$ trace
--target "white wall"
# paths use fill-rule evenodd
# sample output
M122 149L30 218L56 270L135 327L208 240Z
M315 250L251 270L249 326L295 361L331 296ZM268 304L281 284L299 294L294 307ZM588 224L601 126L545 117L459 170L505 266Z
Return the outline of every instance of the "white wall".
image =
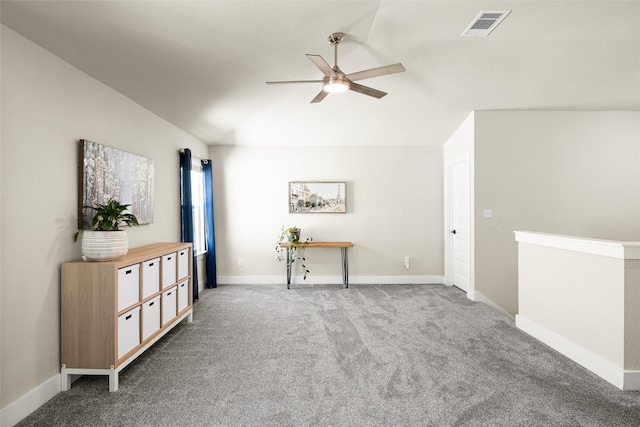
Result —
M78 140L84 138L151 158L155 163L155 219L153 224L130 229L130 246L137 246L158 241L179 241L179 217L178 148L191 148L196 156L206 157L206 146L128 99L2 26L1 41L1 120L2 124L1 215L2 219L1 240L1 402L4 423L7 406L43 384L53 384L60 371L59 346L60 264L80 257L80 244L73 242L72 235L75 230L78 186L77 167Z
M516 318L517 326L618 387L627 390L640 390L640 280L640 242L624 242L600 240L517 231L515 235L518 245L518 272L519 312Z
M625 241L640 241L640 112L475 111L475 286L477 291L512 314L517 313L517 248L513 232L518 229L556 234ZM483 209L493 209L493 219L482 219Z
M352 241L355 246L350 251L350 282L441 282L443 273L443 196L442 147L235 147L210 147L210 157L213 161L216 226L217 254L219 281L232 283L253 282L286 283L283 265L276 260L275 247L280 228L296 225L302 229L302 238L311 237L317 241ZM288 181L347 181L347 214L288 214ZM340 282L340 255L338 249L308 249L307 264L311 272L306 282L323 281ZM404 269L404 255L411 256L411 269ZM238 266L238 259L243 259L243 267Z
M625 321L625 293L624 260L611 257L520 242L519 247L519 283L520 301L518 317L534 321L540 326L570 340L580 347L598 355L621 369L625 367Z
M445 162L454 159L469 155L472 161L473 159L475 132L475 112L472 112L449 138L444 145L443 154Z

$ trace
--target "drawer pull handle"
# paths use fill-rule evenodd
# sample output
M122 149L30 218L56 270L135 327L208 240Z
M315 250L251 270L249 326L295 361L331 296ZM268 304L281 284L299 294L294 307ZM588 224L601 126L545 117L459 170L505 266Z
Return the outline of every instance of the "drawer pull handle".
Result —
M186 285L184 283L180 285L180 287L184 287Z
M128 269L125 273L125 274L129 274L133 272L132 271L131 268L129 271Z
M154 301L150 303L149 302L149 307L153 306L155 303L155 301Z
M133 315L129 315L125 317L125 320L129 320L132 316Z
M172 292L168 292L170 293L167 293L167 296L170 296Z
M169 257L168 256L167 261L169 261L173 258L171 257Z
M151 263L147 266L151 267L155 264L153 263Z

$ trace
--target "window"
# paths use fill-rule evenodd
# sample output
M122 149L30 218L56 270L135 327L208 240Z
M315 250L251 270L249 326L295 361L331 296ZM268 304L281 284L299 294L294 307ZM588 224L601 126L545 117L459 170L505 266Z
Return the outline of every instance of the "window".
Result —
M194 238L195 236L194 248L196 255L204 254L207 251L205 231L204 212L204 192L203 177L201 161L198 159L192 159L191 177L192 195L194 222Z

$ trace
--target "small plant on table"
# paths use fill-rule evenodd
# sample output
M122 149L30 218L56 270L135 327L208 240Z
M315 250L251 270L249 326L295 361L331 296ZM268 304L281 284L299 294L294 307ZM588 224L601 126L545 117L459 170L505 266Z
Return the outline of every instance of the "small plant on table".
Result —
M300 229L294 226L286 229L283 226L279 235L277 244L275 249L278 254L277 261L286 261L287 267L289 270L297 259L300 260L303 273L303 280L306 280L307 275L309 272L305 264L306 260L304 256L305 250L305 245L313 240L311 237L307 238L303 241L300 240ZM282 245L286 243L286 247Z

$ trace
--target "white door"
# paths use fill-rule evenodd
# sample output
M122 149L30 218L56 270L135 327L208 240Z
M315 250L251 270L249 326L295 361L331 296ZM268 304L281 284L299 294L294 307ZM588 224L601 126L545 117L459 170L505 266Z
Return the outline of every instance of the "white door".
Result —
M458 162L452 163L449 170L450 182L449 232L450 238L450 254L451 278L452 284L466 292L469 290L470 276L470 215L471 211L470 202L470 183L469 162L468 158Z

